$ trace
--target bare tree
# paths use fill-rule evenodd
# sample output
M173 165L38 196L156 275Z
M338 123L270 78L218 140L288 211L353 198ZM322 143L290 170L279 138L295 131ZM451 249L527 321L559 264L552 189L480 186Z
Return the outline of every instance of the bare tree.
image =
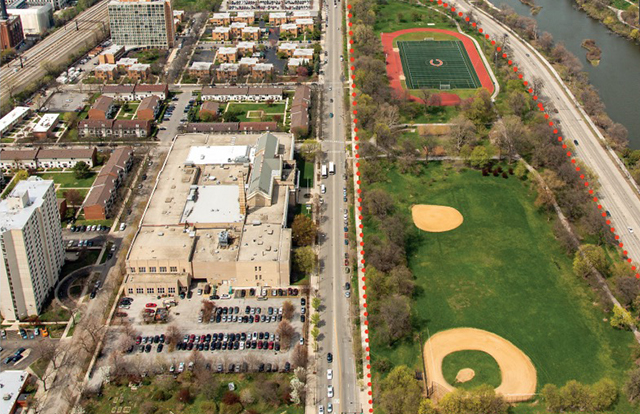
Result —
M92 354L95 350L101 336L106 328L98 316L88 315L79 326L80 330L80 345L87 353Z
M503 152L505 152L510 164L516 151L516 143L524 137L526 133L525 127L520 117L513 115L509 115L497 121L490 132L490 138L493 144L499 148L501 158Z
M276 332L279 336L280 334L281 340L282 348L287 349L291 346L291 342L295 334L295 330L291 324L288 321L284 320L279 323Z
M302 345L296 345L293 352L292 358L292 362L294 367L306 367L308 359L308 352L306 347Z
M166 336L165 340L169 345L171 351L175 345L182 340L182 336L183 336L182 332L178 326L174 325L170 325L167 330Z
M65 343L59 342L57 343L49 339L43 339L38 341L34 347L34 351L44 360L49 360L52 368L51 370L47 365L40 379L42 382L45 391L53 387L54 381L50 382L48 381L54 379L59 369L69 364L70 359L64 358L69 346Z
M293 316L295 309L295 307L290 300L286 300L283 304L283 318L286 319L291 320Z
M452 119L449 133L457 153L465 145L470 145L474 143L476 139L476 128L473 122L463 115L459 115Z
M202 300L202 306L201 308L203 321L209 321L210 318L215 306L213 301L206 300Z

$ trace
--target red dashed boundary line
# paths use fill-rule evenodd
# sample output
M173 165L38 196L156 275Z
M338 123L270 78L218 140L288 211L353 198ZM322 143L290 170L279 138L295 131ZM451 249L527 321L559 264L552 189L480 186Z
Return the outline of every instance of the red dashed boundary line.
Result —
M364 342L366 343L363 362L366 381L366 390L368 397L367 405L369 414L373 412L371 373L367 303L364 249L362 214L362 207L359 154L357 118L357 97L353 62L356 61L354 57L352 23L351 4L346 4L349 11L347 15L349 53L350 57L349 76L352 101L351 103L353 118L352 122L353 150L356 159L354 172L357 178L355 186L357 197L355 205L358 213L357 220L359 230L357 246L359 258L359 276L361 280L360 286L363 293L360 300L362 307L360 316L364 326ZM492 46L496 46L496 41L491 38L476 22L472 22L469 16L464 17L464 13L456 10L456 7L440 0L429 0L452 14L462 18L480 34L484 33L485 41L489 41ZM512 69L516 73L534 102L538 101L538 96L534 95L528 81L523 80L524 74L504 52L500 55ZM576 165L574 170L578 173L584 187L586 189L599 210L603 209L584 173L581 172L581 168ZM611 231L620 248L624 248L623 242L619 242L620 237L608 218L605 223L610 226ZM552 132L564 150L568 148L558 130L555 127ZM554 127L553 121L549 120L550 116L541 103L537 102L538 110L544 113L544 118L548 120L548 125ZM633 260L629 257L627 251L623 249L623 255L633 271L637 271L636 266L632 264ZM571 151L567 150L566 155L568 160L574 165L578 162ZM498 45L495 50L500 53L503 49ZM636 279L640 279L640 273L635 273ZM606 212L602 211L602 217L606 217Z

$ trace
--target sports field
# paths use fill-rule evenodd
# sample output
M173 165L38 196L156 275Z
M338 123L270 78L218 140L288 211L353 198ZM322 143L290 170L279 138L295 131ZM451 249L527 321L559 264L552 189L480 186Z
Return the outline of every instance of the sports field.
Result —
M408 89L474 89L479 88L481 84L463 44L459 41L447 41L424 40L420 41L399 41L397 44Z
M418 174L402 174L394 167L389 167L384 181L370 185L366 188L384 188L395 199L395 209L409 224L407 235L407 257L409 265L416 278L417 292L413 300L414 326L423 341L438 332L461 327L479 328L494 333L511 342L528 356L536 367L538 392L547 382L562 385L572 379L591 384L605 377L612 378L621 389L625 371L632 367L631 351L634 341L630 332L615 330L603 319L607 317L595 304L594 295L584 281L577 279L572 272L572 263L555 239L552 231L553 223L533 205L536 194L529 189L528 182L521 182L513 176L507 178L483 177L479 171L445 169L442 165L432 162ZM438 233L423 232L412 225L411 206L417 204L441 205L455 207L464 217L464 223L453 231ZM375 326L371 326L372 334L372 360L387 358L395 365L403 364L416 369L422 369L420 343L413 334L408 340L389 348L376 338ZM543 404L522 403L512 409L515 414L546 412ZM613 412L623 414L634 412L622 394ZM365 235L376 231L376 224L368 217L364 223Z

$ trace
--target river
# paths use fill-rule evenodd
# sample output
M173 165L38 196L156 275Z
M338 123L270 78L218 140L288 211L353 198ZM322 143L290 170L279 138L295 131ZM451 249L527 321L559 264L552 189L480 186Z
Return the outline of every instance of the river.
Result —
M584 12L574 8L575 3L571 0L535 0L536 4L543 7L538 16L531 16L530 9L518 0L490 0L496 6L508 4L520 15L533 17L537 20L540 33L546 31L552 34L556 42L564 42L567 49L581 60L592 84L598 89L602 100L606 106L606 110L611 119L624 125L629 130L629 148L640 149L640 48L624 38L616 36L598 21L592 19ZM582 41L587 38L594 39L603 52L599 66L595 67L586 61L586 50L581 47Z

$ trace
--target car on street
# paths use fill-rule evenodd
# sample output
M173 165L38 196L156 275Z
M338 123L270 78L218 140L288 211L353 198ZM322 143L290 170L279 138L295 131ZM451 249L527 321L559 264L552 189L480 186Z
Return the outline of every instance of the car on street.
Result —
M629 227L628 228L629 233L633 234L633 228Z
M153 308L157 307L157 304L155 303L147 303L145 306L148 308Z
M332 380L333 376L333 372L332 369L328 369L327 372L327 380Z
M328 363L332 363L333 361L333 357L332 353L328 353L327 355L327 359Z
M327 394L328 398L333 398L334 394L334 391L333 386L329 385L328 384L327 390Z
M324 406L320 405L318 409L318 414L323 414L325 413Z
M178 373L180 373L184 371L185 364L183 363L185 362L180 362L178 369Z

